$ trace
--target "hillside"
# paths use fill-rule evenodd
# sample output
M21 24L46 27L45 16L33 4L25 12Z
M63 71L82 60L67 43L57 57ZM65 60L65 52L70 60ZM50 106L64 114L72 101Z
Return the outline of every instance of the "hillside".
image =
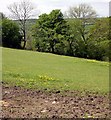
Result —
M35 52L31 51L20 50L5 48L2 49L3 53L3 64L2 62L3 68L3 82L7 83L11 85L21 86L29 88L43 89L52 90L56 89L59 90L75 90L84 91L82 90L97 92L107 93L108 91L109 83L108 85L109 75L109 64L106 62L101 62L93 60L90 60L78 58L63 56L56 55L48 53Z

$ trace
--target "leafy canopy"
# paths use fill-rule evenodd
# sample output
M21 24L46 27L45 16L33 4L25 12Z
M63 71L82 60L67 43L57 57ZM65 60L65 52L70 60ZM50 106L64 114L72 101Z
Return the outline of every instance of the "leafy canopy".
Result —
M66 38L67 34L68 26L66 22L63 17L63 15L60 10L54 10L49 14L42 14L37 21L36 25L35 29L36 28L34 36L37 38L37 46L39 50L43 45L45 41L45 45L48 47L46 47L46 51L51 51L49 52L55 53L57 48L56 49L57 45L58 44L62 43L65 38Z
M2 43L4 47L16 48L20 48L21 46L21 36L19 31L19 27L16 23L11 20L4 18L2 21Z

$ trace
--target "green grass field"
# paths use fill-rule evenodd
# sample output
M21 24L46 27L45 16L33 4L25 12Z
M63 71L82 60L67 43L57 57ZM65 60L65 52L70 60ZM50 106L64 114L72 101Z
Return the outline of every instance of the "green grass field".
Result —
M9 83L7 84L12 85L20 86L28 88L44 89L47 88L47 90L55 90L53 89L62 90L74 90L85 91L83 90L95 92L106 93L109 91L109 63L105 62L101 62L94 60L90 60L65 56L61 56L48 53L44 53L29 51L12 49L6 48L2 48L3 59L2 64L3 69L2 74L3 83L4 82Z

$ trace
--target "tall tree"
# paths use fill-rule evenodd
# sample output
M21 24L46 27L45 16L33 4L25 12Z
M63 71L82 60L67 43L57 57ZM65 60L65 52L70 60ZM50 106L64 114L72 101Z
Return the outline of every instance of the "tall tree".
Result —
M64 19L62 12L59 10L54 10L49 14L49 18L50 22L48 32L49 30L48 36L51 49L54 54L56 47L56 45L61 43L62 45L65 39L66 41L67 36L66 38L67 34L68 26L65 20Z
M97 15L95 10L89 5L84 3L85 4L79 4L78 6L74 6L70 7L68 11L66 13L68 17L73 18L79 18L84 19L91 18L95 18Z
M68 18L73 19L74 21L74 23L73 23L76 28L77 33L81 36L82 44L84 44L82 52L83 52L82 58L83 57L87 57L87 49L89 34L89 30L90 26L89 28L88 26L93 24L94 20L95 19L97 15L95 11L94 9L93 11L93 8L87 4L81 4L75 7L75 6L70 7L68 11L66 13Z
M66 39L68 26L66 22L63 17L63 15L60 10L54 10L49 14L42 14L37 21L35 32L35 35L37 39L38 42L39 38L41 42L42 39L43 40L42 43L40 42L38 43L37 41L38 46L40 49L40 44L42 44L44 47L43 43L45 43L45 45L47 45L50 52L55 53L57 48L57 46L56 45L61 43L61 44L64 42L62 41Z
M110 27L109 24L109 18L98 18L95 23L94 25L90 30L90 35L89 39L90 43L88 47L89 55L90 58L101 60L108 60L109 58L108 59L110 51L109 46L110 41L109 32Z
M14 18L14 19L18 20L20 25L23 36L23 42L24 40L23 48L25 48L26 44L26 39L27 41L26 34L26 23L29 18L33 16L33 13L32 13L34 9L34 7L32 3L28 1L23 0L23 1L19 3L15 3L11 4L8 8L12 14Z

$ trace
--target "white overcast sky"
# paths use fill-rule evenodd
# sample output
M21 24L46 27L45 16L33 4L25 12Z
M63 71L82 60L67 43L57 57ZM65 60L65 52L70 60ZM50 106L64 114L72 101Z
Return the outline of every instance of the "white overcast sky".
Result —
M110 0L30 0L37 8L40 11L41 15L43 13L48 13L52 11L50 10L57 9L62 9L60 10L64 13L69 7L70 6L75 6L81 3L87 3L93 7L96 11L99 16L109 16L109 4ZM19 2L22 0L0 0L0 12L2 12L8 17L10 14L8 8L7 10L7 6L8 6L14 2Z

